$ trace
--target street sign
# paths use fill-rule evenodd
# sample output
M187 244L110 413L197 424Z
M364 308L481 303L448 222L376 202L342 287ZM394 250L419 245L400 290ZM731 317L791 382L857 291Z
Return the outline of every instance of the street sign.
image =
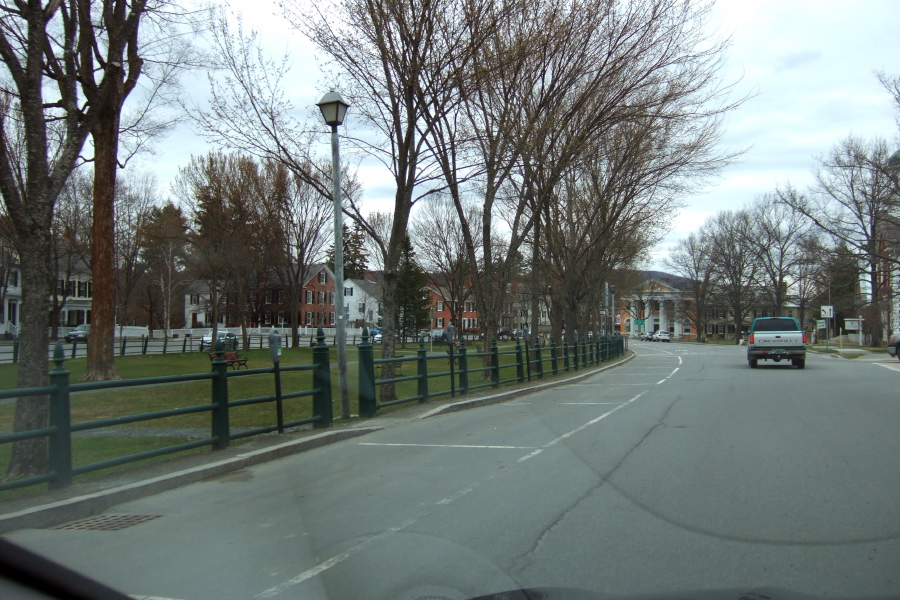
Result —
M816 321L816 328L819 329L825 329L826 327L826 321L823 319L821 319Z
M833 313L833 306L829 305L823 305L821 308L821 318L833 318L834 314Z
M845 319L845 324L844 329L848 331L860 331L860 319Z
M640 326L641 326L645 325L645 320L641 319L637 319L636 321L635 319L635 325Z

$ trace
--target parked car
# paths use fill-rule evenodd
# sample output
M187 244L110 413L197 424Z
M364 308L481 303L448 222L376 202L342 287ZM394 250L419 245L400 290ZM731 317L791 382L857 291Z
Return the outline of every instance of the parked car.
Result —
M446 330L435 329L431 332L431 336L433 341L438 342L447 342L447 335Z
M77 326L71 331L64 335L65 342L87 342L89 337L90 325L84 324Z
M237 338L234 333L225 331L217 331L217 340L221 341L224 350L237 350ZM212 333L211 331L202 337L200 343L200 350L202 351L208 348L215 350L213 343Z
M900 330L896 331L890 336L888 344L888 352L890 356L894 356L900 359Z
M651 340L654 333L655 332L645 331L641 336L640 340L645 341L649 341Z
M653 341L662 342L670 342L671 338L671 334L666 331L659 331L654 334Z
M382 341L382 335L381 331L375 330L375 332L372 336L372 343L381 343Z

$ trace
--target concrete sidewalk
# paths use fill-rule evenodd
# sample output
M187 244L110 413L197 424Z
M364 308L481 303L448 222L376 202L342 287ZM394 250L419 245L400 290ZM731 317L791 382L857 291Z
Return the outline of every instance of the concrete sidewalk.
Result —
M245 468L254 465L363 435L415 419L428 418L451 412L499 403L537 391L578 381L626 363L634 358L634 353L627 353L623 358L600 366L559 375L546 381L533 378L532 382L520 384L498 390L492 389L455 398L448 398L423 404L414 403L392 410L374 418L343 423L337 418L332 429L314 429L308 426L280 435L273 433L256 436L225 450L192 455L130 469L91 481L74 484L64 489L33 494L0 502L0 534L22 528L45 528L98 514L118 504Z

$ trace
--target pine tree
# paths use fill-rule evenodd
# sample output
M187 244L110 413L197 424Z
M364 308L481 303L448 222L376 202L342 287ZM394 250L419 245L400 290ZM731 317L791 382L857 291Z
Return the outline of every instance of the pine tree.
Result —
M401 256L397 276L397 330L404 340L408 336L415 336L418 331L427 327L430 321L430 314L429 309L431 301L430 296L426 288L428 278L426 273L417 262L414 251L410 242L407 237Z
M345 224L343 224L343 255L344 279L363 279L368 268L368 255L365 250L365 231L355 222L352 230ZM334 268L334 245L332 244L328 251L328 266L333 272Z

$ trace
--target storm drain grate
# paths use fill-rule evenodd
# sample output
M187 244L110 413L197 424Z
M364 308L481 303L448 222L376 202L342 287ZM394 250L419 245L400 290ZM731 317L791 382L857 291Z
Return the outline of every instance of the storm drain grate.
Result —
M155 519L159 518L163 515L143 515L121 514L115 514L111 515L103 515L84 519L56 527L57 530L82 530L105 531L116 531L131 527Z

